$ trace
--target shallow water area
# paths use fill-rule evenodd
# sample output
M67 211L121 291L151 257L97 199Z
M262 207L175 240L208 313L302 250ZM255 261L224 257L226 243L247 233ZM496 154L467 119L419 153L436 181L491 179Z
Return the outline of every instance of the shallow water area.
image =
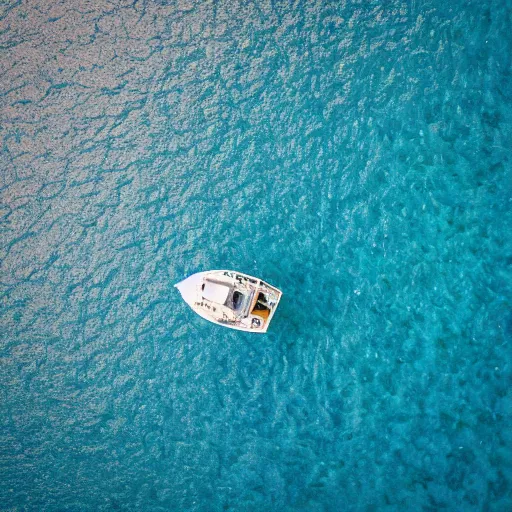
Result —
M511 509L512 178L511 8L509 2L375 1L300 2L270 1L239 2L225 1L48 2L8 0L0 5L0 369L0 511L395 511L402 510L507 511ZM260 336L224 329L203 320L190 310L172 285L194 272L217 268L235 269L264 279L285 293L267 335Z

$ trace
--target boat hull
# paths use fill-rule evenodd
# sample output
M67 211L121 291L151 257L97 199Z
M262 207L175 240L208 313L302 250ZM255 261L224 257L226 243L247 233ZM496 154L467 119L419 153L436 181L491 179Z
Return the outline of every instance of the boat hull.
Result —
M201 317L213 323L229 328L249 332L266 333L282 295L281 291L260 279L240 272L225 270L212 270L194 274L175 285L185 302Z

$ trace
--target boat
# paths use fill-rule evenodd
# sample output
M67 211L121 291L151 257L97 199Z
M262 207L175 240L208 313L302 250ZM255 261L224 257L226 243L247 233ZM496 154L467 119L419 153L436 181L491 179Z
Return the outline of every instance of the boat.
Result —
M281 291L260 279L239 272L227 270L212 270L193 274L175 285L185 301L197 314L213 323L234 329L250 332L261 333L266 333L282 295Z

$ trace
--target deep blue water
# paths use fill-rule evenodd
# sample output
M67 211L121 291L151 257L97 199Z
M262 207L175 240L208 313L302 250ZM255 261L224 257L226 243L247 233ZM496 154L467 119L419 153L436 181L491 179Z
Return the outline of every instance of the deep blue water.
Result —
M510 1L241 1L78 1L4 0L0 6L0 511L508 511L512 509L512 348L512 6ZM261 336L223 329L202 320L184 304L173 284L192 273L213 268L228 268L258 275L285 292L268 334Z

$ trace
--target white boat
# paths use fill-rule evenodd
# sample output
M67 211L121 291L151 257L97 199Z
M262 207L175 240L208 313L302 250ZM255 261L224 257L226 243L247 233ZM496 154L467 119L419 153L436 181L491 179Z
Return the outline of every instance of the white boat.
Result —
M244 331L262 333L266 332L277 307L282 294L280 290L257 278L238 272L226 270L212 270L194 274L175 285L178 289L186 303L200 316L214 323L227 327Z

